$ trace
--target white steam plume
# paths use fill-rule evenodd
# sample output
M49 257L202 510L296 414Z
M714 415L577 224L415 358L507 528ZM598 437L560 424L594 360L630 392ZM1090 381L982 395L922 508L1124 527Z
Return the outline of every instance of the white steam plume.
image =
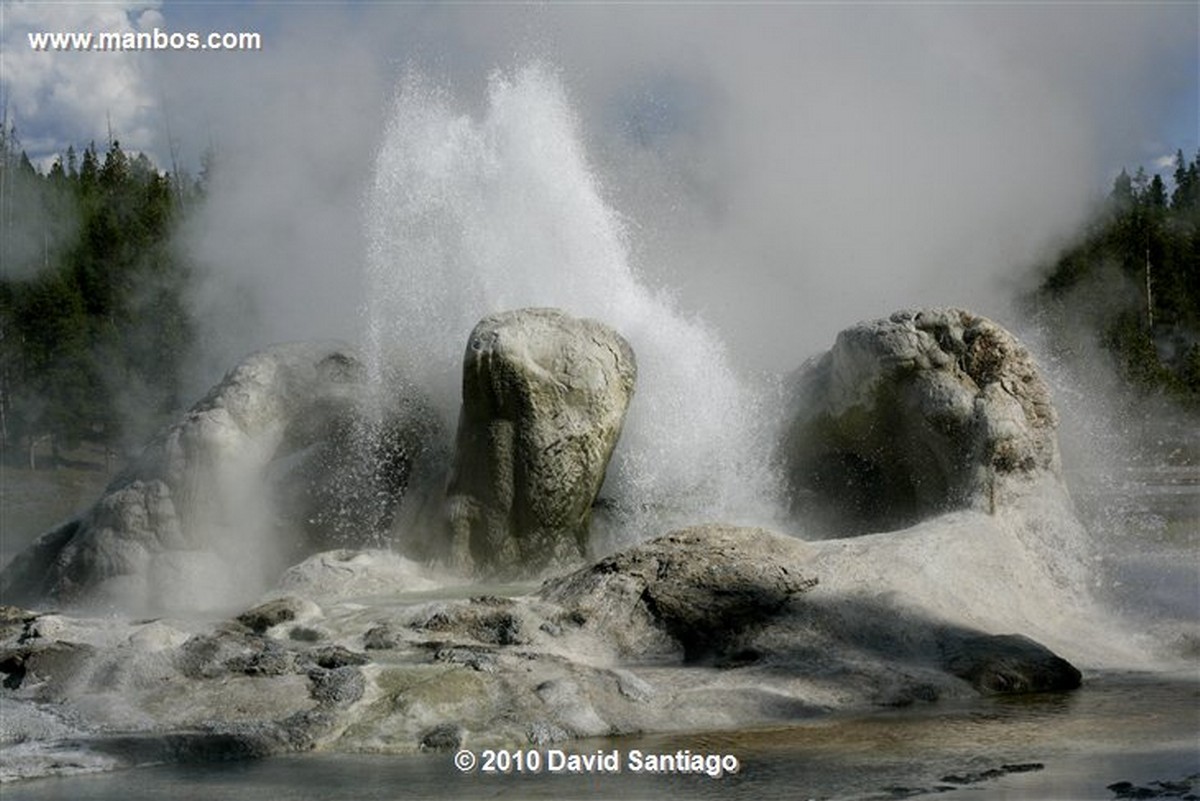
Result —
M407 378L432 395L451 429L458 404L460 364L468 333L484 315L528 306L551 306L610 324L631 342L639 363L638 385L624 433L616 453L606 493L641 526L643 511L659 523L675 512L697 518L763 519L770 514L769 482L758 402L731 367L723 347L711 331L684 316L638 280L616 214L604 203L580 143L576 121L559 83L545 67L532 66L512 77L492 76L486 115L477 121L452 109L444 97L411 78L401 93L380 154L368 209L370 350L375 364L402 363Z

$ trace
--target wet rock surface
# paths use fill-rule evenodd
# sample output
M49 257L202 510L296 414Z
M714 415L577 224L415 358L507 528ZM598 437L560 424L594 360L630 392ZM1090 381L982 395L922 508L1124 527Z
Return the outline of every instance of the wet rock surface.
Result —
M1041 763L1020 763L1016 764L1005 764L998 767L975 772L959 774L951 774L941 777L940 781L949 784L973 784L999 778L1009 774L1034 772L1044 770L1045 765Z
M0 647L5 697L16 703L74 711L83 747L120 767L145 761L251 757L310 748L401 752L552 744L575 738L650 731L695 730L791 721L831 710L883 704L894 706L1001 691L1060 689L1073 668L1025 637L996 637L930 620L895 617L882 604L851 615L826 596L820 547L759 529L712 525L672 532L516 596L484 595L371 608L331 598L272 597L223 622L189 627L166 619L131 623L20 613ZM328 635L316 640L290 636L299 621Z
M1071 690L1080 687L1082 676L1078 669L1040 644L1026 637L1017 635L999 636L972 636L947 638L942 644L943 665L947 671L967 681L982 694L1014 694Z
M1200 798L1200 773L1195 773L1177 780L1160 780L1141 785L1126 781L1117 782L1106 786L1116 799L1145 799L1174 798L1186 801L1195 801Z
M420 746L421 750L442 751L448 751L456 749L462 745L464 733L460 726L453 724L441 724L421 734Z
M573 318L555 309L525 309L484 318L470 335L463 362L463 401L446 504L449 542L444 544L450 564L485 575L534 576L546 568L580 561L587 551L587 536L592 506L599 491L633 393L636 365L631 347L617 332L597 321Z
M296 620L298 616L312 613L316 608L311 602L307 602L299 598L289 596L271 600L255 607L237 616L236 620L247 627L255 633L260 634L279 624Z

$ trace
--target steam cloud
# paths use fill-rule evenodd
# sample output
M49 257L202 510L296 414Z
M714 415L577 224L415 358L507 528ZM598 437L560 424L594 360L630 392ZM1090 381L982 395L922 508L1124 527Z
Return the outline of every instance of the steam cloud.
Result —
M1186 5L825 7L798 5L672 7L313 7L300 14L261 10L250 15L231 6L138 7L113 24L263 32L265 50L256 53L74 54L88 69L59 70L64 55L21 52L23 29L81 27L73 5L7 6L5 89L29 142L48 145L52 121L65 141L102 136L106 109L120 138L168 163L172 146L189 165L212 143L224 167L186 244L212 272L196 306L211 320L211 359L198 371L197 388L209 384L240 354L273 340L322 336L359 337L364 288L363 199L397 78L414 68L480 113L488 74L539 59L557 65L607 202L624 216L636 267L649 283L678 293L678 305L704 317L731 346L737 363L756 369L791 369L848 322L912 304L959 303L1003 319L1008 291L1029 279L1022 270L1068 236L1106 186L1106 170L1195 147L1198 48L1194 9ZM96 91L115 82L141 98L137 119L123 117L128 104ZM50 116L51 75L60 112ZM1173 125L1190 141L1168 141Z
M595 175L582 151L576 121L558 80L542 65L490 80L486 114L478 121L455 110L441 94L411 76L399 96L379 158L367 210L369 253L369 354L378 373L395 364L445 412L457 410L463 337L483 315L526 306L554 307L609 323L631 342L639 364L637 389L608 480L609 499L628 516L620 529L643 529L679 514L762 521L773 503L764 420L752 391L731 369L722 342L702 325L680 314L668 299L646 287L632 268L623 227L598 193Z

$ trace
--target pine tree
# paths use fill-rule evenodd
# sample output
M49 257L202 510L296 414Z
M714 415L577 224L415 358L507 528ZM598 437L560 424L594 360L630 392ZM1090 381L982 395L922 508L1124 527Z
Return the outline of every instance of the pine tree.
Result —
M1138 168L1133 176L1123 168L1114 181L1107 208L1077 243L1066 249L1051 266L1033 303L1047 312L1042 316L1067 331L1090 327L1099 342L1112 353L1130 385L1140 392L1164 392L1200 409L1200 373L1196 368L1197 353L1187 347L1200 339L1200 179L1200 154L1189 164L1179 150L1174 160L1174 188L1169 198L1163 176ZM1113 266L1125 275L1114 274Z
M94 195L98 191L100 166L93 142L84 151L80 166L78 188L81 198L86 199Z
M1188 165L1184 158L1182 150L1178 149L1176 154L1174 176L1175 186L1171 200L1172 208L1181 209L1190 207L1193 193Z
M1115 180L1110 196L1111 200L1117 208L1123 208L1132 205L1135 197L1134 193L1132 180L1126 170L1123 168Z
M93 143L78 156L72 147L42 176L20 151L13 131L0 130L0 198L19 196L20 204L0 205L0 222L6 226L0 244L5 269L0 274L0 434L6 455L24 451L31 460L37 446L48 441L56 453L86 440L116 449L147 433L181 405L178 374L192 341L193 325L185 300L190 278L186 263L175 254L170 241L180 212L171 178L160 172L143 153L130 158L114 140L101 160ZM39 243L35 261L28 251L31 237ZM26 244L20 253L12 244L19 240Z
M1147 192L1146 199L1146 205L1152 209L1165 209L1168 205L1168 200L1164 183L1160 175L1155 174L1150 182Z

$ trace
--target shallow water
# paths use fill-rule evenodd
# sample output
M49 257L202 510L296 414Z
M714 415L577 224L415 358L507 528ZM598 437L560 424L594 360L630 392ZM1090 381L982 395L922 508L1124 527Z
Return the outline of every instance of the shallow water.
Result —
M111 774L35 780L3 787L4 801L62 799L85 801L200 797L211 799L271 798L280 801L425 798L691 798L695 799L896 798L930 794L949 799L1054 798L1115 798L1107 786L1123 780L1144 787L1155 781L1181 781L1200 772L1200 675L1093 675L1074 693L991 699L828 719L793 727L697 735L648 736L573 743L565 748L579 753L618 750L624 764L633 748L648 753L670 753L687 748L694 753L733 754L740 761L739 773L712 779L704 775L568 774L501 774L461 773L454 768L451 754L396 756L309 754L242 762L154 766Z

